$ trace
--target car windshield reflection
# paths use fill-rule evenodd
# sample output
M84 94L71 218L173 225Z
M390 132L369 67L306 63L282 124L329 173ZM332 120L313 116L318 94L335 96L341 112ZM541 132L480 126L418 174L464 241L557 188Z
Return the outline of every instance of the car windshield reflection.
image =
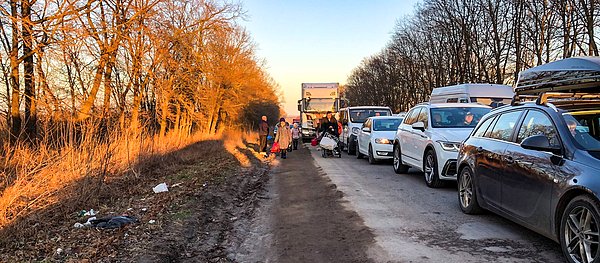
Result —
M593 111L574 111L563 114L566 124L569 129L571 137L581 149L588 151L600 151L600 129L598 126L600 119L600 111L595 110Z
M432 127L437 128L474 128L484 115L490 112L491 108L471 107L463 107L453 108L447 107L449 108L431 108L431 115Z

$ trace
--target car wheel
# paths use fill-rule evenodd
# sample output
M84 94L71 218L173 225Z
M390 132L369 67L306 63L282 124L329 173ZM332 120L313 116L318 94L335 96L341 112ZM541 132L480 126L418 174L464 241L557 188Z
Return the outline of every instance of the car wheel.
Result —
M458 195L460 207L463 212L467 214L478 214L482 212L482 210L478 203L475 189L473 181L473 174L472 170L468 167L464 167L458 176Z
M559 236L561 246L564 254L568 262L597 262L600 258L600 232L600 220L599 205L597 201L586 195L576 197L570 201L562 215Z
M357 142L355 148L357 159L361 159L365 156L360 152L359 145Z
M393 164L394 172L398 174L402 174L407 173L410 167L403 164L402 163L401 154L401 150L399 145L394 145L393 154L394 152L393 159Z
M358 146L357 142L348 138L347 143L348 141L348 154L350 155L354 155L359 153L358 150Z
M444 183L443 181L439 179L439 177L437 167L437 159L434 151L429 149L425 155L423 168L425 181L427 186L433 188L437 188L441 187Z
M374 158L372 146L370 145L369 144L368 156L368 160L369 164L376 164L377 162L378 161Z

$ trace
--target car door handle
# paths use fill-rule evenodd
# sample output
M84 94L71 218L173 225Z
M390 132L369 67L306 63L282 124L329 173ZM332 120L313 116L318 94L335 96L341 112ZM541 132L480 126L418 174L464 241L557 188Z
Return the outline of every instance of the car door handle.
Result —
M506 163L511 164L513 164L515 162L513 158L514 157L508 156L505 158Z

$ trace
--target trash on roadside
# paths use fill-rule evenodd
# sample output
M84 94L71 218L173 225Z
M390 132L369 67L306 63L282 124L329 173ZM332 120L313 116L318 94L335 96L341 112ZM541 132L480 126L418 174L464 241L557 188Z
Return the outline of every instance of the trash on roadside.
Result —
M57 254L59 255L62 254L63 250L62 248L57 248L56 253Z
M127 211L132 211L134 209L132 208L128 208Z
M85 225L78 222L76 223L75 223L73 227L76 228L81 228L85 227Z
M94 211L94 209L90 209L89 211L85 210L81 210L79 213L80 218L82 216L94 216L96 215L98 211Z
M145 208L142 208L141 211L143 212L145 212L149 209Z
M156 220L149 220L149 222L147 223L151 224L155 224L156 222Z
M173 184L171 187L171 188L176 187L178 187L182 185L184 183L176 183L178 184Z
M131 223L136 223L137 219L133 217L127 216L111 216L113 217L108 217L97 219L91 220L90 222L92 227L110 229L119 228Z
M206 187L207 183L203 183L203 185L201 186Z
M168 187L166 183L162 183L157 185L153 188L154 193L168 192Z

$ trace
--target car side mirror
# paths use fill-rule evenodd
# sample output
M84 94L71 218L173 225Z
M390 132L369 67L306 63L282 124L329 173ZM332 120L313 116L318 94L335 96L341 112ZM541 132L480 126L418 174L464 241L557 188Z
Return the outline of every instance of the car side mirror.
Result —
M521 142L521 147L525 149L550 152L554 154L561 154L561 147L551 145L549 139L544 135L536 135L528 137Z
M412 128L415 129L423 131L425 130L425 126L423 122L417 122L412 124Z
M362 130L364 132L370 133L371 131L372 130L368 127L363 127Z

